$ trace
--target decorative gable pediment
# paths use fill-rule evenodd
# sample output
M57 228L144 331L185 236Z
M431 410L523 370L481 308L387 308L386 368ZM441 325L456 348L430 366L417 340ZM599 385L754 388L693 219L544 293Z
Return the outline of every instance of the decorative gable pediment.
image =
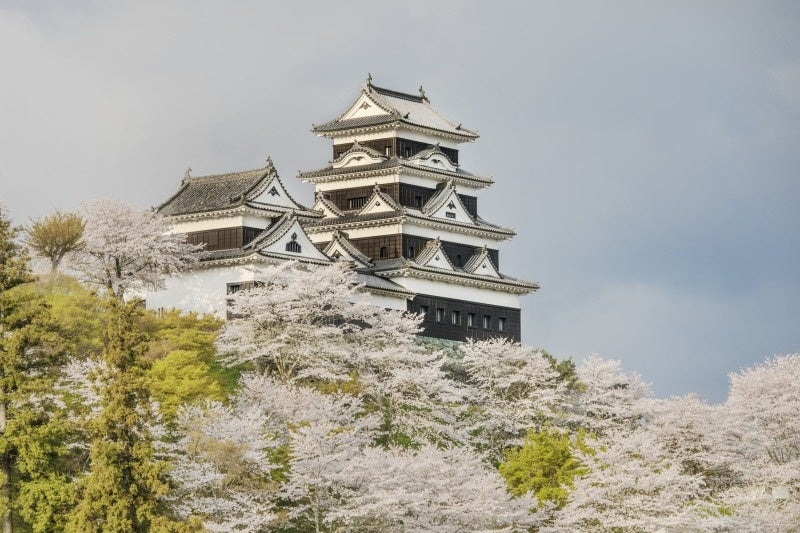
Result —
M370 259L364 255L347 239L345 235L338 231L335 231L332 239L323 251L326 256L333 260L342 260L352 262L361 267L369 266L371 263Z
M343 216L342 211L329 199L321 195L318 195L317 200L312 209L322 213L324 218L337 218Z
M438 144L420 152L408 160L420 166L445 171L454 172L458 170L458 166L450 160L449 156L443 152Z
M423 266L453 271L455 268L449 260L442 247L441 240L438 238L429 242L424 249L420 252L415 260L415 262Z
M467 272L478 275L499 278L501 277L497 269L491 259L486 246L485 246L465 264L464 269Z
M362 209L358 212L358 216L381 213L401 211L401 208L388 194L384 192L376 185L373 194L366 202Z
M440 192L431 197L422 209L423 213L431 217L471 224L476 224L476 222L466 209L460 199L456 191L454 184L451 180Z
M304 208L293 200L282 183L272 163L271 158L268 158L265 173L265 177L259 185L248 192L246 199L248 203L277 206L292 209L302 209Z
M380 163L387 160L388 157L368 147L360 145L356 139L350 149L347 150L331 163L332 168L341 168L366 165Z
M261 254L268 255L288 256L300 260L304 259L327 262L328 258L321 252L317 248L307 235L298 220L293 215L285 215L264 232L264 236L253 243L254 248Z
M391 113L378 103L366 92L363 90L361 95L351 107L351 108L342 115L339 120L345 120L366 117L384 115L390 115Z

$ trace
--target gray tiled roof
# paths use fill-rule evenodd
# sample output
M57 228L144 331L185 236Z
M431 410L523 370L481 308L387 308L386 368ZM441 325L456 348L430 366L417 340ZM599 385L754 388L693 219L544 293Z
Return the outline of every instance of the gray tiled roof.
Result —
M331 165L320 169L308 171L300 172L298 178L303 180L326 176L345 175L353 173L377 171L392 169L399 169L404 168L414 170L419 170L467 180L473 180L488 184L492 183L492 179L485 177L470 173L459 168L455 171L451 171L410 163L404 159L396 156L393 156L387 160L379 163L364 165L335 168Z
M268 170L263 168L246 171L217 175L189 178L184 179L180 189L169 199L158 207L158 212L164 215L176 215L229 209L237 207L244 203L246 194L268 176Z
M395 123L403 123L448 133L471 139L478 138L477 133L451 121L432 107L428 99L423 95L418 96L378 87L369 83L361 90L368 94L379 106L389 113L388 115L379 115L349 119L343 119L341 115L335 119L313 127L313 131L317 133L329 133L346 130Z
M398 271L403 271L427 273L438 275L450 276L492 284L530 291L534 291L540 288L538 283L525 281L512 277L501 274L499 278L491 276L483 276L458 269L452 271L433 267L428 267L419 264L412 260L399 258L397 259L375 261L375 266L369 269L363 270L379 276L386 275L396 275Z
M357 281L364 284L366 288L394 292L402 294L414 295L414 293L396 283L384 278L360 272L356 272Z

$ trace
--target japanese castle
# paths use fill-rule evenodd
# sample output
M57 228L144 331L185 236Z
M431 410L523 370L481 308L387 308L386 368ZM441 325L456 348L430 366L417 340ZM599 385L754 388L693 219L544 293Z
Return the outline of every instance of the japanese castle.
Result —
M437 112L421 87L417 95L376 87L369 76L354 102L337 118L313 127L314 134L332 140L332 161L323 168L299 173L299 179L316 187L313 207L305 207L290 196L269 157L264 168L200 177L185 175L177 192L157 209L173 221L173 231L186 234L188 242L205 244L206 256L189 274L167 280L167 290L148 295L148 307L170 307L225 316L226 295L253 285L259 265L290 260L313 265L348 260L374 305L424 314L423 335L452 340L501 336L519 341L521 336L520 297L538 289L538 285L501 274L499 244L515 235L513 230L485 221L479 214L477 193L494 182L489 178L463 170L459 164L459 144L476 140L479 134Z

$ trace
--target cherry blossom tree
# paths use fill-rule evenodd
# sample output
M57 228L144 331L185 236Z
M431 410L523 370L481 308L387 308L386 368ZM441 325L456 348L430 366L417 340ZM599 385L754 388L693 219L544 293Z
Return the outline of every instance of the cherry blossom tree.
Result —
M463 354L462 364L472 388L471 400L476 406L478 413L471 429L480 448L485 449L492 460L499 461L505 448L520 444L530 429L540 429L542 425L555 419L559 410L563 408L566 388L559 380L559 376L542 352L501 338L481 341L469 341L461 347Z
M605 438L589 453L579 454L589 473L574 481L574 488L564 508L557 513L555 525L558 530L581 531L653 531L661 529L694 530L705 530L717 527L725 522L704 499L708 493L701 476L684 473L680 464L674 460L654 434L642 428L632 431L625 427L621 430L607 430Z
M649 406L650 391L648 386L636 373L626 374L621 371L621 362L617 360L609 360L593 355L577 366L576 372L579 383L577 392L573 395L571 406L573 423L590 431L600 434L606 431L625 427L633 430L646 413Z
M152 210L138 211L129 205L110 199L101 199L89 202L82 210L86 223L83 235L83 245L75 255L73 267L79 272L84 281L107 290L110 296L120 299L131 292L140 292L162 287L166 276L176 274L197 261L200 255L201 246L189 244L183 235L170 233L170 224L166 219Z
M436 407L460 399L458 387L447 379L443 371L441 354L427 349L415 339L421 317L404 312L379 308L369 303L360 289L356 276L344 262L322 267L303 267L297 264L285 263L263 269L256 277L261 281L255 288L235 293L229 309L234 318L227 322L219 338L218 346L230 365L253 362L264 372L286 383L323 384L357 390L366 401L378 407L384 416L384 427L389 437L412 433L430 439L457 439L454 414Z

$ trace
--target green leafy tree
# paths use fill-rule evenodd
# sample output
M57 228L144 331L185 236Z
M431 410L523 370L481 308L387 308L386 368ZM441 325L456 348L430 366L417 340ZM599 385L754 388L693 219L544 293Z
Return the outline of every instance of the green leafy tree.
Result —
M92 437L90 456L91 467L89 473L79 485L79 500L66 529L75 532L104 531L127 532L160 531L180 531L190 528L171 519L163 501L169 490L166 473L167 465L156 457L149 423L153 422L147 376L147 363L144 356L148 341L139 326L142 312L135 303L126 303L109 297L108 308L109 320L105 347L100 368L101 395L99 415L90 421Z
M510 492L518 497L529 493L535 495L540 502L552 501L560 508L566 503L569 492L574 486L574 480L587 472L586 468L576 457L574 452L578 449L586 453L591 453L585 441L585 435L581 430L574 439L569 434L553 429L545 428L538 432L530 431L521 447L509 450L499 468L500 473L505 479Z
M58 210L32 223L31 227L27 231L27 244L40 255L50 261L52 271L55 272L67 254L81 248L83 244L82 239L86 223L77 215L73 213L63 213Z
M29 269L28 258L16 240L19 233L0 208L0 510L3 532L9 532L21 521L35 531L46 531L58 528L64 513L72 502L68 461L71 453L68 448L70 428L57 397L52 394L64 351L63 344L54 327L45 300L35 284Z
M222 322L210 316L199 317L195 314L182 314L176 310L158 314L149 312L145 327L150 337L148 357L154 361L148 372L153 398L159 402L161 411L167 420L173 420L179 406L208 400L223 401L234 389L240 373L234 369L224 367L217 362L215 341Z

